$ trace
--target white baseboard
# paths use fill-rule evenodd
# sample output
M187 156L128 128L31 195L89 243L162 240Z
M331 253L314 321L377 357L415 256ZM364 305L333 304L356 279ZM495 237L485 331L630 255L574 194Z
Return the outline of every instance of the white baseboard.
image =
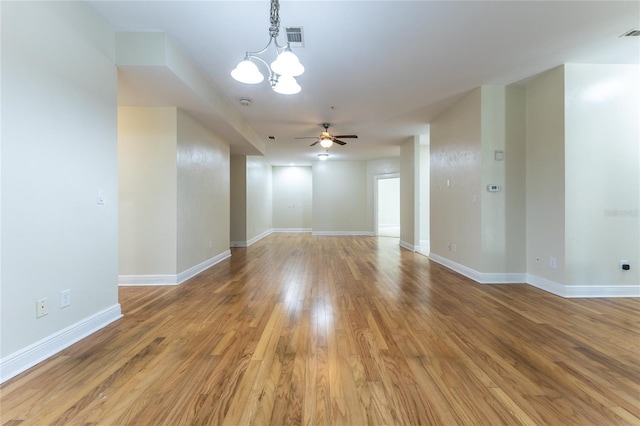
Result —
M640 297L640 286L627 286L611 285L607 286L587 285L583 286L567 285L562 284L540 277L524 273L482 273L435 254L429 253L430 259L481 284L503 284L524 283L564 298L600 298L623 297Z
M522 273L483 273L470 268L433 253L429 253L428 257L432 260L457 272L481 284L505 284L526 283L526 274Z
M176 275L122 275L118 276L118 286L152 286L175 285L181 284L190 278L231 256L230 249L211 258Z
M480 282L481 277L479 272L473 269L457 263L451 260L438 255L433 253L429 253L428 257L433 261L442 265L460 274L477 282Z
M400 239L399 244L402 248L404 248L413 252L416 252L418 247L420 246L415 246L406 242Z
M0 360L0 384L12 378L48 358L122 317L120 304L116 304L83 320L53 334L43 339Z
M628 297L640 297L640 286L636 285L611 285L607 286L603 285L566 285L554 282L531 274L527 274L527 283L535 287L565 298L605 298Z
M190 278L226 259L231 257L231 250L227 250L209 259L182 272L177 275L177 283L180 284L184 282Z
M269 236L272 232L272 230L270 229L266 231L265 231L261 234L255 237L254 237L247 242L247 247L248 247L265 237Z
M526 283L533 286L537 288L548 292L565 298L565 285L556 282L540 277L535 276L531 274L526 274Z
M526 273L480 273L480 279L479 283L484 284L526 284Z
M312 232L312 228L275 228L271 230L274 233L308 233Z
M270 229L255 237L247 241L231 241L230 243L230 247L248 247L255 243L263 238L267 237L269 235L274 231Z
M370 231L312 231L312 236L374 236L374 232Z

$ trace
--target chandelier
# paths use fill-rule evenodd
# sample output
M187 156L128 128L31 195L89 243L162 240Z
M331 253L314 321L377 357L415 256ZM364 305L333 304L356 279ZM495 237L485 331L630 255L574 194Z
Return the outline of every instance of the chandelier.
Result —
M292 51L288 42L283 46L278 43L277 38L279 34L280 23L279 12L279 0L271 0L269 36L269 41L265 47L258 51L250 52L246 52L244 58L231 72L231 76L237 81L248 84L256 84L264 81L264 76L259 70L254 60L262 63L267 67L269 74L269 83L274 91L281 94L295 94L300 92L301 88L294 78L304 73L304 67L300 62L298 58ZM260 55L267 51L273 43L275 50L276 58L270 65L258 55Z

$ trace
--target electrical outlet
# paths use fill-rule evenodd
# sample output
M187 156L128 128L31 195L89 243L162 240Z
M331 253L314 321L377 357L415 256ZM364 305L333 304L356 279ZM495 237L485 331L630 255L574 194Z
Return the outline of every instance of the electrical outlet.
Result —
M628 260L620 260L620 269L624 271L626 271L630 270L630 264Z
M554 257L549 257L549 266L552 268L556 268L557 264L556 258Z
M71 305L71 298L70 289L65 290L61 291L60 296L60 308L64 308Z
M43 298L36 301L36 318L39 318L44 316L48 314L48 300L47 298Z

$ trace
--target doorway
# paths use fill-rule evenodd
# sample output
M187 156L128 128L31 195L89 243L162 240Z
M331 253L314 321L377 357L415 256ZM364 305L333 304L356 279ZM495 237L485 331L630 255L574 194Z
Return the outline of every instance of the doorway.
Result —
M375 202L375 228L377 236L400 238L400 181L399 174L395 173L394 174L380 175L375 176L374 194Z

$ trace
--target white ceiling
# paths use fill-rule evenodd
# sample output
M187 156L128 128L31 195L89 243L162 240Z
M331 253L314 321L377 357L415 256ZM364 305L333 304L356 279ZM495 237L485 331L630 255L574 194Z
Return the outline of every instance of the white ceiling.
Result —
M313 140L294 140L300 136L318 136L321 130L320 123L330 121L332 134L359 134L359 139L348 139L346 147L335 146L330 150L331 160L365 160L399 155L399 146L406 138L427 132L429 121L470 90L481 85L505 85L512 84L564 63L640 63L640 37L618 37L630 29L640 27L640 2L634 1L361 1L280 1L281 43L285 38L284 27L303 26L305 47L293 49L307 70L297 79L302 88L301 94L289 96L274 93L266 82L256 85L244 85L233 80L229 73L248 51L261 49L268 41L269 1L92 1L88 2L118 31L165 31L194 61L265 142L269 161L274 165L310 164L322 150L319 146L309 147ZM163 96L137 96L137 102L150 105L171 104L173 95L179 98L180 87L167 87ZM241 97L251 98L252 106L244 107L238 102ZM219 123L206 123L215 129Z

